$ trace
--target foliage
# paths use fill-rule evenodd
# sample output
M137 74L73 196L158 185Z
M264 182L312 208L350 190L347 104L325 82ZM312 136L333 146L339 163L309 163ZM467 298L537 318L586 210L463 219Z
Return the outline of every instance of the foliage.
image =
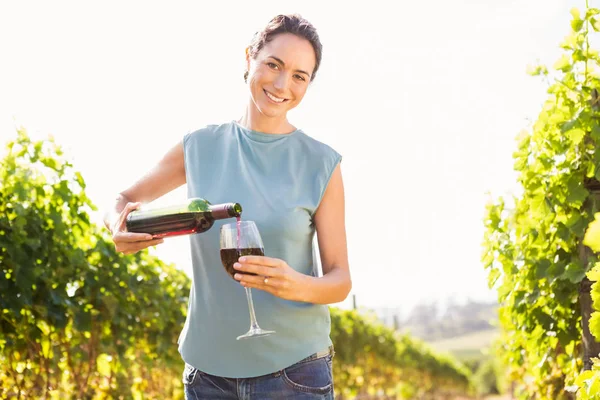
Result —
M486 357L478 364L473 374L472 383L476 394L480 396L493 395L502 393L504 388L501 385L502 366L500 365L499 360L495 357Z
M334 372L336 390L344 396L354 396L358 394L384 394L390 396L400 393L410 394L409 398L442 398L448 396L467 393L470 388L470 373L468 369L450 357L436 354L424 344L406 335L401 335L379 323L375 319L360 315L357 311L343 311L332 308L332 339L335 345Z
M600 398L600 360L595 357L592 370L581 373L577 378L574 386L578 389L577 398L581 400L595 399ZM594 311L590 320L590 330L598 342L600 339L600 287L598 281L600 281L600 263L596 263L592 269L587 274L588 278L594 282L591 293ZM591 222L585 234L583 243L595 252L600 252L600 213L596 213L594 221Z
M47 398L99 398L128 396L140 397L143 391L148 398L164 398L165 393L176 395L177 379L182 370L176 343L185 315L185 307L190 282L183 273L144 252L129 256L119 255L108 237L89 221L89 211L95 208L85 194L85 181L62 156L62 150L51 141L32 142L21 129L16 140L8 144L8 154L0 163L0 366L0 384L3 397L31 398L38 395ZM163 370L169 370L171 379L162 379Z
M496 286L502 307L499 312L501 325L504 331L502 350L503 357L510 370L510 379L517 383L517 394L522 398L550 399L573 398L566 388L574 384L581 367L581 314L578 301L578 287L596 256L589 256L581 243L585 230L598 208L598 197L593 193L600 188L600 154L597 150L600 141L599 106L598 52L589 46L590 33L600 29L597 9L589 8L582 14L576 9L572 10L571 32L561 45L564 53L554 66L555 75L551 76L546 67L539 66L531 70L532 75L541 75L549 79L548 97L532 129L519 135L514 167L518 174L523 193L509 200L501 198L489 204L486 213L483 263L488 270L490 287Z

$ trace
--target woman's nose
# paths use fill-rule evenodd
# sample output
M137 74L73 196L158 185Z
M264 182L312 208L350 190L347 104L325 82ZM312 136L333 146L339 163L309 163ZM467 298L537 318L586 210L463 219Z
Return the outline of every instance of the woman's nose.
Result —
M274 85L276 89L283 91L285 91L287 87L289 78L288 78L287 74L281 72L275 80Z

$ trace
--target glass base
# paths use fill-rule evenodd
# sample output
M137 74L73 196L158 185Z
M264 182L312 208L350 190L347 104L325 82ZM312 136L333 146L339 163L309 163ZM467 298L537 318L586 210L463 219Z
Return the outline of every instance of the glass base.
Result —
M249 338L267 336L275 333L277 332L273 331L264 330L260 328L251 328L248 332L243 335L237 337L237 340L245 339Z

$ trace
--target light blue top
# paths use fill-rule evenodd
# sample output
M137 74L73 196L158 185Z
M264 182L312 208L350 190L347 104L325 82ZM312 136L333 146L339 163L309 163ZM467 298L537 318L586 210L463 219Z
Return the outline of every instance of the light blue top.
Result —
M342 157L330 147L308 136L300 130L287 134L268 134L250 130L233 121L220 125L211 125L186 135L183 141L188 197L203 197L213 204L239 202L243 208L242 219L255 221L262 237L266 256L283 259L294 269L304 274L315 276L317 268L313 263L312 243L315 232L313 217L335 168ZM331 345L329 310L327 306L284 300L261 290L252 290L257 319L263 329L277 331L274 335L237 341L236 337L246 332L250 325L248 306L244 288L226 273L220 261L219 244L220 226L236 220L217 220L214 226L207 232L190 236L193 268L193 283L190 295L187 319L179 339L179 350L185 362L209 374L233 378L255 377L279 371Z

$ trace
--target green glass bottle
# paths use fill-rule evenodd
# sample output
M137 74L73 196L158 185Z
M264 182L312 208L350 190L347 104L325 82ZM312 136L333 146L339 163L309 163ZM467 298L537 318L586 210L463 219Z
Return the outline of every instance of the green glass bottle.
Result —
M200 198L190 198L186 203L174 206L149 209L139 209L132 212L127 216L126 223L127 231L132 232L145 233L152 234L154 238L158 238L185 235L204 232L211 228L216 220L230 218L240 218L243 209L239 203L227 203L215 205L210 204L207 200Z

